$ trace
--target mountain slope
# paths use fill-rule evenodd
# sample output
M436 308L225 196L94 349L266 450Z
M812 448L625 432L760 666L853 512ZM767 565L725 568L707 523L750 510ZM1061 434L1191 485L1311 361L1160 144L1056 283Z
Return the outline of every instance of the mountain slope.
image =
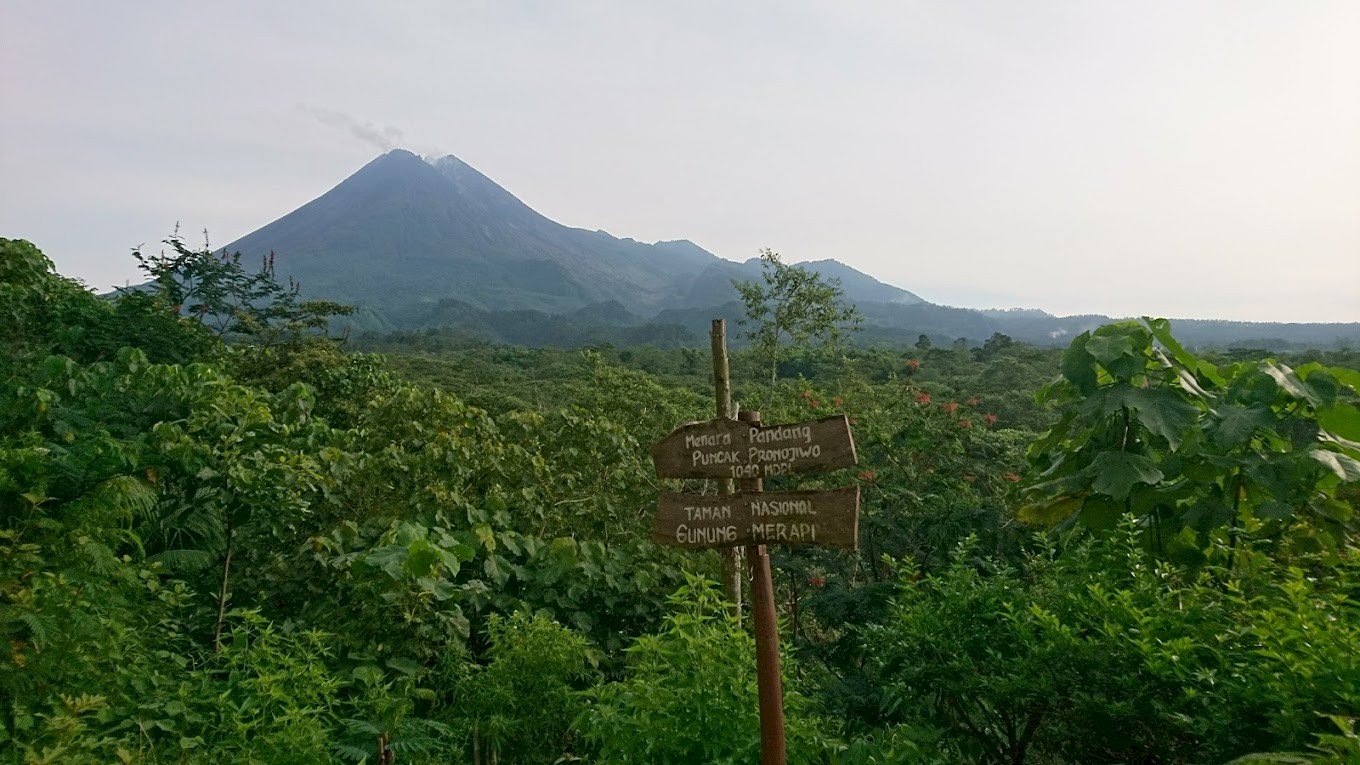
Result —
M464 161L450 155L429 163L408 151L396 150L378 157L317 199L233 243L225 249L253 256L275 251L279 273L299 279L307 294L359 304L389 325L420 324L439 301L454 300L490 310L530 309L559 314L600 303L616 303L632 314L651 315L672 306L701 307L727 302L735 297L730 280L758 278L758 260L740 263L724 260L686 240L647 243L559 224L540 214ZM920 299L834 261L820 261L810 267L843 279L851 299L912 302Z
M403 306L452 298L490 309L528 308L560 313L611 299L635 311L652 312L718 258L689 243L646 244L560 225L537 213L483 175L452 156L430 164L410 152L398 150L379 157L321 197L229 245L226 249L252 255L276 251L279 272L301 280L308 294L401 311Z
M451 155L429 162L405 150L394 150L375 159L323 195L226 247L249 256L275 252L278 272L301 281L305 295L357 304L355 328L377 330L477 324L484 337L527 338L535 322L542 325L542 335L562 344L579 332L566 327L587 327L598 340L600 327L653 327L645 335L681 339L668 328L681 326L698 338L704 335L709 317L739 317L742 309L731 281L759 279L759 259L736 262L720 258L687 240L647 243L563 225L546 218L468 164ZM1055 317L1040 311L979 311L936 305L832 259L798 264L840 283L865 316L864 341L914 341L920 333L945 342L960 338L977 342L998 331L1029 342L1064 343L1073 335L1110 320L1102 316ZM1303 325L1185 322L1187 342L1223 345L1247 341L1266 346L1360 342L1360 324Z
M700 308L722 304L739 299L738 292L730 285L733 280L749 281L761 278L761 261L756 257L740 263L723 260L711 264L695 278L688 289L673 303L674 307L687 307ZM857 304L872 303L898 304L905 305L925 302L920 297L908 291L879 281L836 260L820 260L794 264L830 279L839 280L848 298Z

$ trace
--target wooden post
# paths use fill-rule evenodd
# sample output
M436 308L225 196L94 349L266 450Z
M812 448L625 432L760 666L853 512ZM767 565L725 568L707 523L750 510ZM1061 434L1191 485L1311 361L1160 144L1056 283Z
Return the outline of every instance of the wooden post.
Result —
M746 548L752 575L752 599L751 608L754 621L757 658L757 671L762 753L760 765L787 765L785 722L782 700L782 684L777 627L771 569L765 545L751 545ZM743 491L759 492L763 490L763 481L760 477L742 480ZM742 422L759 426L761 414L756 411L742 411L739 416Z
M395 754L390 744L391 740L390 734L384 732L380 734L378 741L378 754L377 765L395 765Z
M716 416L722 418L732 418L730 372L724 319L713 319L711 329L711 345L716 407ZM740 618L742 609L742 563L741 548L733 547L720 550L722 565L722 589L732 607L733 614ZM729 495L735 491L735 482L731 479L719 479L719 491Z

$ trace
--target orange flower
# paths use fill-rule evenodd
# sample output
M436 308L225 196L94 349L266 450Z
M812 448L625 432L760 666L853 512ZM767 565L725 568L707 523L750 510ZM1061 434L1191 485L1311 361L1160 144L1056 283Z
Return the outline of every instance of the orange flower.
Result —
M956 412L959 406L958 402L950 401L943 405L943 407L947 413L952 414Z
M874 482L876 478L876 471L869 469L858 472L858 479L868 482Z
M971 419L965 418L959 421L959 427L965 429L972 429L972 423Z
M931 397L929 393L925 392L918 392L915 397L917 402L923 405L931 403Z
M842 406L844 402L842 397L836 396L833 400L833 406L838 407L838 408Z
M906 363L907 368L913 372L919 369L921 363L918 359L909 359Z
M1003 475L1003 477L1006 481L1014 483L1019 481L1020 477L1016 474L1012 472L1008 472Z
M989 413L983 416L984 421L989 427L995 424L997 420L997 416L993 413Z

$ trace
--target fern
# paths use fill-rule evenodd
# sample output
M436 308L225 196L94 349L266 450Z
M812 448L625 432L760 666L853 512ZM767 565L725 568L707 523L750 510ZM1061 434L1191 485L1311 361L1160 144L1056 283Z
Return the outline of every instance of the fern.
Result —
M167 570L174 572L195 572L204 570L212 566L216 561L215 555L204 550L180 548L164 550L149 557L149 562L162 564Z
M46 642L56 627L55 621L51 617L32 612L25 612L17 615L16 620L27 626L29 630L32 642L39 647Z
M359 747L347 744L337 743L332 745L332 751L340 758L348 761L360 763L365 762L371 753L367 750Z

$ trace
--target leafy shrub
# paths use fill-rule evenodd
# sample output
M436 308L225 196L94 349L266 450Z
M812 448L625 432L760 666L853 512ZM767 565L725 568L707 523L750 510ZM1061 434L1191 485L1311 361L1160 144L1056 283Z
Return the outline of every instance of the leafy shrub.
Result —
M600 762L613 764L688 765L692 763L747 763L759 761L760 743L754 641L729 610L714 582L692 578L670 598L671 611L660 634L643 636L627 649L628 663L624 678L589 691L591 706L580 722L587 741L598 747ZM790 762L812 762L824 742L818 721L810 715L808 701L791 686L793 677L785 663L785 708Z
M1160 555L1178 554L1181 559L1194 559L1216 529L1229 528L1229 545L1236 545L1242 526L1254 523L1256 535L1279 539L1286 532L1315 546L1342 544L1355 529L1356 508L1336 496L1341 484L1360 480L1360 372L1307 363L1295 369L1271 360L1233 364L1221 369L1190 354L1172 337L1165 319L1111 324L1077 337L1063 355L1062 376L1043 392L1064 405L1059 421L1033 444L1030 451L1039 479L1029 487L1030 503L1020 512L1023 519L1047 525L1079 523L1094 529L1109 529L1123 514L1135 514L1155 532L1151 538Z
M1219 761L1251 751L1303 749L1325 730L1324 714L1348 714L1360 707L1359 604L1360 555L1311 564L1330 573L1325 581L1248 548L1232 573L1217 564L1192 571L1147 557L1144 531L1128 519L1115 537L1074 539L1031 555L1020 568L985 559L980 565L965 546L947 570L921 579L906 569L892 619L863 631L865 657L873 666L897 721L940 728L971 757L981 761L1019 763L1036 751L1078 762L1187 760ZM1223 562L1227 551L1218 549L1213 560Z
M487 625L489 647L485 654L490 660L485 666L456 661L448 679L447 718L470 738L474 761L529 763L555 763L563 753L572 751L572 724L585 708L581 691L593 676L589 661L590 653L582 637L540 615L532 616L522 612L508 617L492 616Z

